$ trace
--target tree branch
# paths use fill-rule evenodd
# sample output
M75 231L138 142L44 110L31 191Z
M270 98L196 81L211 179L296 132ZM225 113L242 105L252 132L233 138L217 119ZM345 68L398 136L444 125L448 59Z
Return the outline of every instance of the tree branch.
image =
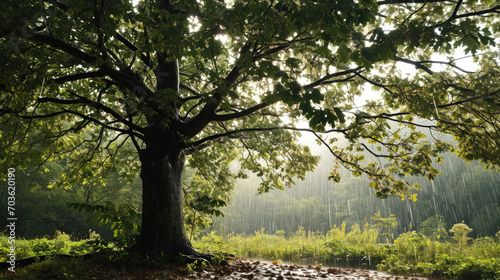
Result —
M422 62L415 61L403 58L397 57L395 57L395 60L398 61L406 63L413 65L418 69L420 69L426 72L431 75L434 74L434 71L433 71L422 63Z
M197 92L193 89L186 85L182 83L179 84L180 89L183 89L193 94L193 96L191 96L184 98L180 98L180 102L183 103L184 103L191 100L198 99L206 95L202 94L201 94Z
M277 45L272 48L267 50L260 54L255 57L255 60L260 60L260 59L270 55L281 51L286 49L291 46L299 42L308 41L308 40L312 40L314 38L304 38L300 39L294 40L281 44Z
M97 57L92 56L63 41L52 36L40 34L34 34L27 38L30 40L40 42L48 45L56 49L64 52L72 56L90 64L94 63L97 59Z
M129 41L127 39L117 32L116 33L117 39L121 42L132 51L135 53L135 52L139 50L139 48ZM144 55L141 51L140 59L150 68L153 68L153 63L148 56Z
M314 82L307 85L303 86L304 89L315 88L313 87L319 86L328 82L329 79L337 77L354 73L356 74L360 73L361 67L357 67L357 68L335 73L325 75L324 77Z
M367 170L358 164L347 160L335 153L330 146L326 143L324 139L320 137L317 133L313 131L314 136L325 146L336 159L340 161L345 168L351 171L355 171L349 167L353 167L360 171L364 172L364 173L373 177L383 177L385 176L379 174L375 174Z
M70 105L71 104L85 104L90 106L96 109L101 110L108 113L114 117L120 122L132 129L142 132L142 128L130 122L124 117L120 114L114 110L106 106L101 103L93 101L84 97L78 95L75 93L71 93L79 98L78 99L72 100L68 100L46 97L41 97L36 100L40 103L53 103ZM70 111L65 109L62 111Z
M106 124L96 119L81 113L65 109L63 111L66 113L72 114L80 117L86 120L88 120L94 123L103 127L104 128L120 132L124 134L131 135L132 135L139 138L139 139L143 139L142 135L139 134L133 131L115 127Z
M457 19L462 18L473 16L482 15L484 14L495 13L499 14L500 12L500 5L498 5L494 7L489 9L475 12L458 15L456 15L453 19L453 20Z
M384 1L378 1L377 4L380 5L384 5L403 4L412 4L421 3L419 4L426 3L432 3L449 2L453 2L449 0L386 0Z
M284 127L272 127L268 128L246 128L227 132L218 134L211 135L197 141L193 142L188 145L191 147L196 147L206 142L218 140L218 139L231 136L236 134L248 132L266 132L278 130L286 130L299 131L315 133L320 133L324 134L336 132L344 132L350 129L334 129L323 132L317 132L312 129L308 128Z
M458 3L456 5L452 14L448 20L449 21L454 21L452 20L456 19L457 14L463 1L464 0L458 0Z
M250 115L251 114L268 106L268 105L270 105L265 102L259 104L242 111L234 113L229 114L217 115L212 119L215 121L226 121L235 119Z
M101 70L98 70L98 71L82 73L71 75L66 76L54 79L53 81L57 83L62 83L84 79L96 77L99 77L106 76L105 72Z
M62 10L65 11L67 11L67 5L60 2L56 0L44 0L44 2L51 4L56 7L57 7Z

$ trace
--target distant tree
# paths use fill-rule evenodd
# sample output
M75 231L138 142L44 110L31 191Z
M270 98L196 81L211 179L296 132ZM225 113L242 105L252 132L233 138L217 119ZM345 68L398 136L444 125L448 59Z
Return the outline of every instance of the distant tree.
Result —
M388 244L389 240L393 241L394 239L393 233L393 229L397 227L397 223L396 218L393 214L386 218L381 217L380 212L374 214L374 216L370 218L374 223L373 227L379 230L380 232L380 237L384 237L384 235Z
M327 145L337 160L330 177L334 181L341 180L338 170L342 165L358 176L366 173L372 181L371 185L379 196L394 194L412 198L411 189L419 186L407 184L401 175L421 175L433 180L437 173L431 158L440 159L438 153L451 149L467 160L479 159L489 166L499 165L499 71L495 43L499 30L499 4L494 1L403 0L385 1L363 0L310 1L306 0L236 1L207 0L203 1L145 0L136 4L126 0L59 1L55 0L6 0L1 3L0 44L0 123L0 165L8 167L66 159L71 167L59 181L59 185L103 176L113 168L123 169L122 176L133 176L140 172L143 190L142 225L135 249L146 254L161 250L166 256L196 255L184 228L183 199L185 190L200 209L209 213L224 204L232 187L231 178L244 177L250 171L262 178L260 192L291 185L295 177L301 178L318 163L308 149L298 143L299 132L312 132L321 144ZM453 146L436 138L431 144L417 128L453 134L458 142ZM456 65L455 48L473 56L478 69L463 69ZM372 101L361 107L352 101L371 87L380 93L382 101ZM184 188L182 179L185 164L196 172ZM115 157L128 141L136 148L127 157ZM404 76L398 68L402 63L416 68L416 75ZM365 163L360 151L366 151L383 160ZM344 148L334 146L339 134L349 142ZM448 58L434 60L434 52ZM236 159L241 163L230 168L229 164ZM436 70L433 65L445 66L446 70ZM309 127L303 127L303 120L309 121Z
M472 238L466 236L468 235L468 234L473 231L473 230L463 223L458 223L453 225L452 229L450 229L450 233L453 233L453 238L457 243L459 246L459 252L462 252L464 247L468 243L466 242Z
M432 216L424 221L420 223L420 228L419 233L431 238L440 239L441 235L446 234L447 223L446 220L443 216L439 215L434 215L436 216Z

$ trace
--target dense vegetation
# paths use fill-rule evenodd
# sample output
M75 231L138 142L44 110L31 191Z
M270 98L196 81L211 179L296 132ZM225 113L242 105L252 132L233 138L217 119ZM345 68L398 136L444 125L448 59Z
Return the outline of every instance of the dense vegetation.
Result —
M335 227L325 234L314 232L306 232L302 227L285 238L285 231L280 230L273 234L268 234L265 228L250 235L242 234L232 234L222 237L212 232L195 242L202 250L224 252L231 252L236 255L257 259L274 260L280 262L331 266L368 268L381 270L396 274L419 274L448 279L466 279L470 280L487 279L500 279L500 233L493 237L486 237L474 239L467 236L471 229L465 224L455 224L448 232L445 228L439 231L441 235L426 236L415 231L403 233L390 244L376 242L382 233L381 228L376 225L371 226L367 224L361 227L355 223L349 230L344 223L339 227Z

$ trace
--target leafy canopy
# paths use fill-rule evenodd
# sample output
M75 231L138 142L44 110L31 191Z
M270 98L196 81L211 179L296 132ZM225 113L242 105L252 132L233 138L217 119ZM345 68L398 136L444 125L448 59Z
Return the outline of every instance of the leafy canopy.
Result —
M199 208L214 213L232 187L231 178L245 177L249 171L262 177L260 192L293 184L293 177L303 178L318 162L308 148L299 143L299 132L313 132L320 144L328 145L336 160L330 179L340 180L338 168L346 167L356 176L368 174L378 195L398 194L415 199L410 190L419 186L408 184L402 176L419 175L432 179L439 173L433 166L433 159L440 161L439 153L450 149L468 161L478 159L494 170L499 164L499 116L500 110L498 52L495 39L500 31L498 1L345 0L327 1L274 0L270 1L186 1L146 0L135 3L125 0L59 1L3 0L0 47L1 59L0 81L1 166L39 164L51 160L67 159L73 167L62 182L106 174L114 166L124 166L131 177L140 170L138 156L124 144L131 141L137 150L147 148L151 127L164 131L163 144L174 150L185 150L192 173L186 187L194 201L209 201ZM475 66L465 69L456 65L461 51L473 58ZM370 90L382 97L361 106L355 100ZM455 142L449 143L439 139L440 132L455 135ZM415 67L415 74L405 75L399 65ZM435 139L427 139L421 129L430 129ZM179 74L179 91L171 77ZM115 157L121 149L131 156ZM165 71L178 65L179 73ZM240 163L231 165L236 157ZM437 61L434 54L442 55Z

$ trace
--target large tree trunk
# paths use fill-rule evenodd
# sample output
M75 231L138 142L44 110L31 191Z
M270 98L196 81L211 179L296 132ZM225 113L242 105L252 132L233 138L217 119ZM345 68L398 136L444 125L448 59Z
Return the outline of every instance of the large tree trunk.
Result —
M140 152L140 158L142 165L141 175L143 186L143 196L142 225L140 235L136 247L141 253L148 254L161 252L168 257L175 257L181 254L190 255L196 254L187 236L184 225L183 200L182 178L185 159L182 151L170 152L160 149L146 148Z

